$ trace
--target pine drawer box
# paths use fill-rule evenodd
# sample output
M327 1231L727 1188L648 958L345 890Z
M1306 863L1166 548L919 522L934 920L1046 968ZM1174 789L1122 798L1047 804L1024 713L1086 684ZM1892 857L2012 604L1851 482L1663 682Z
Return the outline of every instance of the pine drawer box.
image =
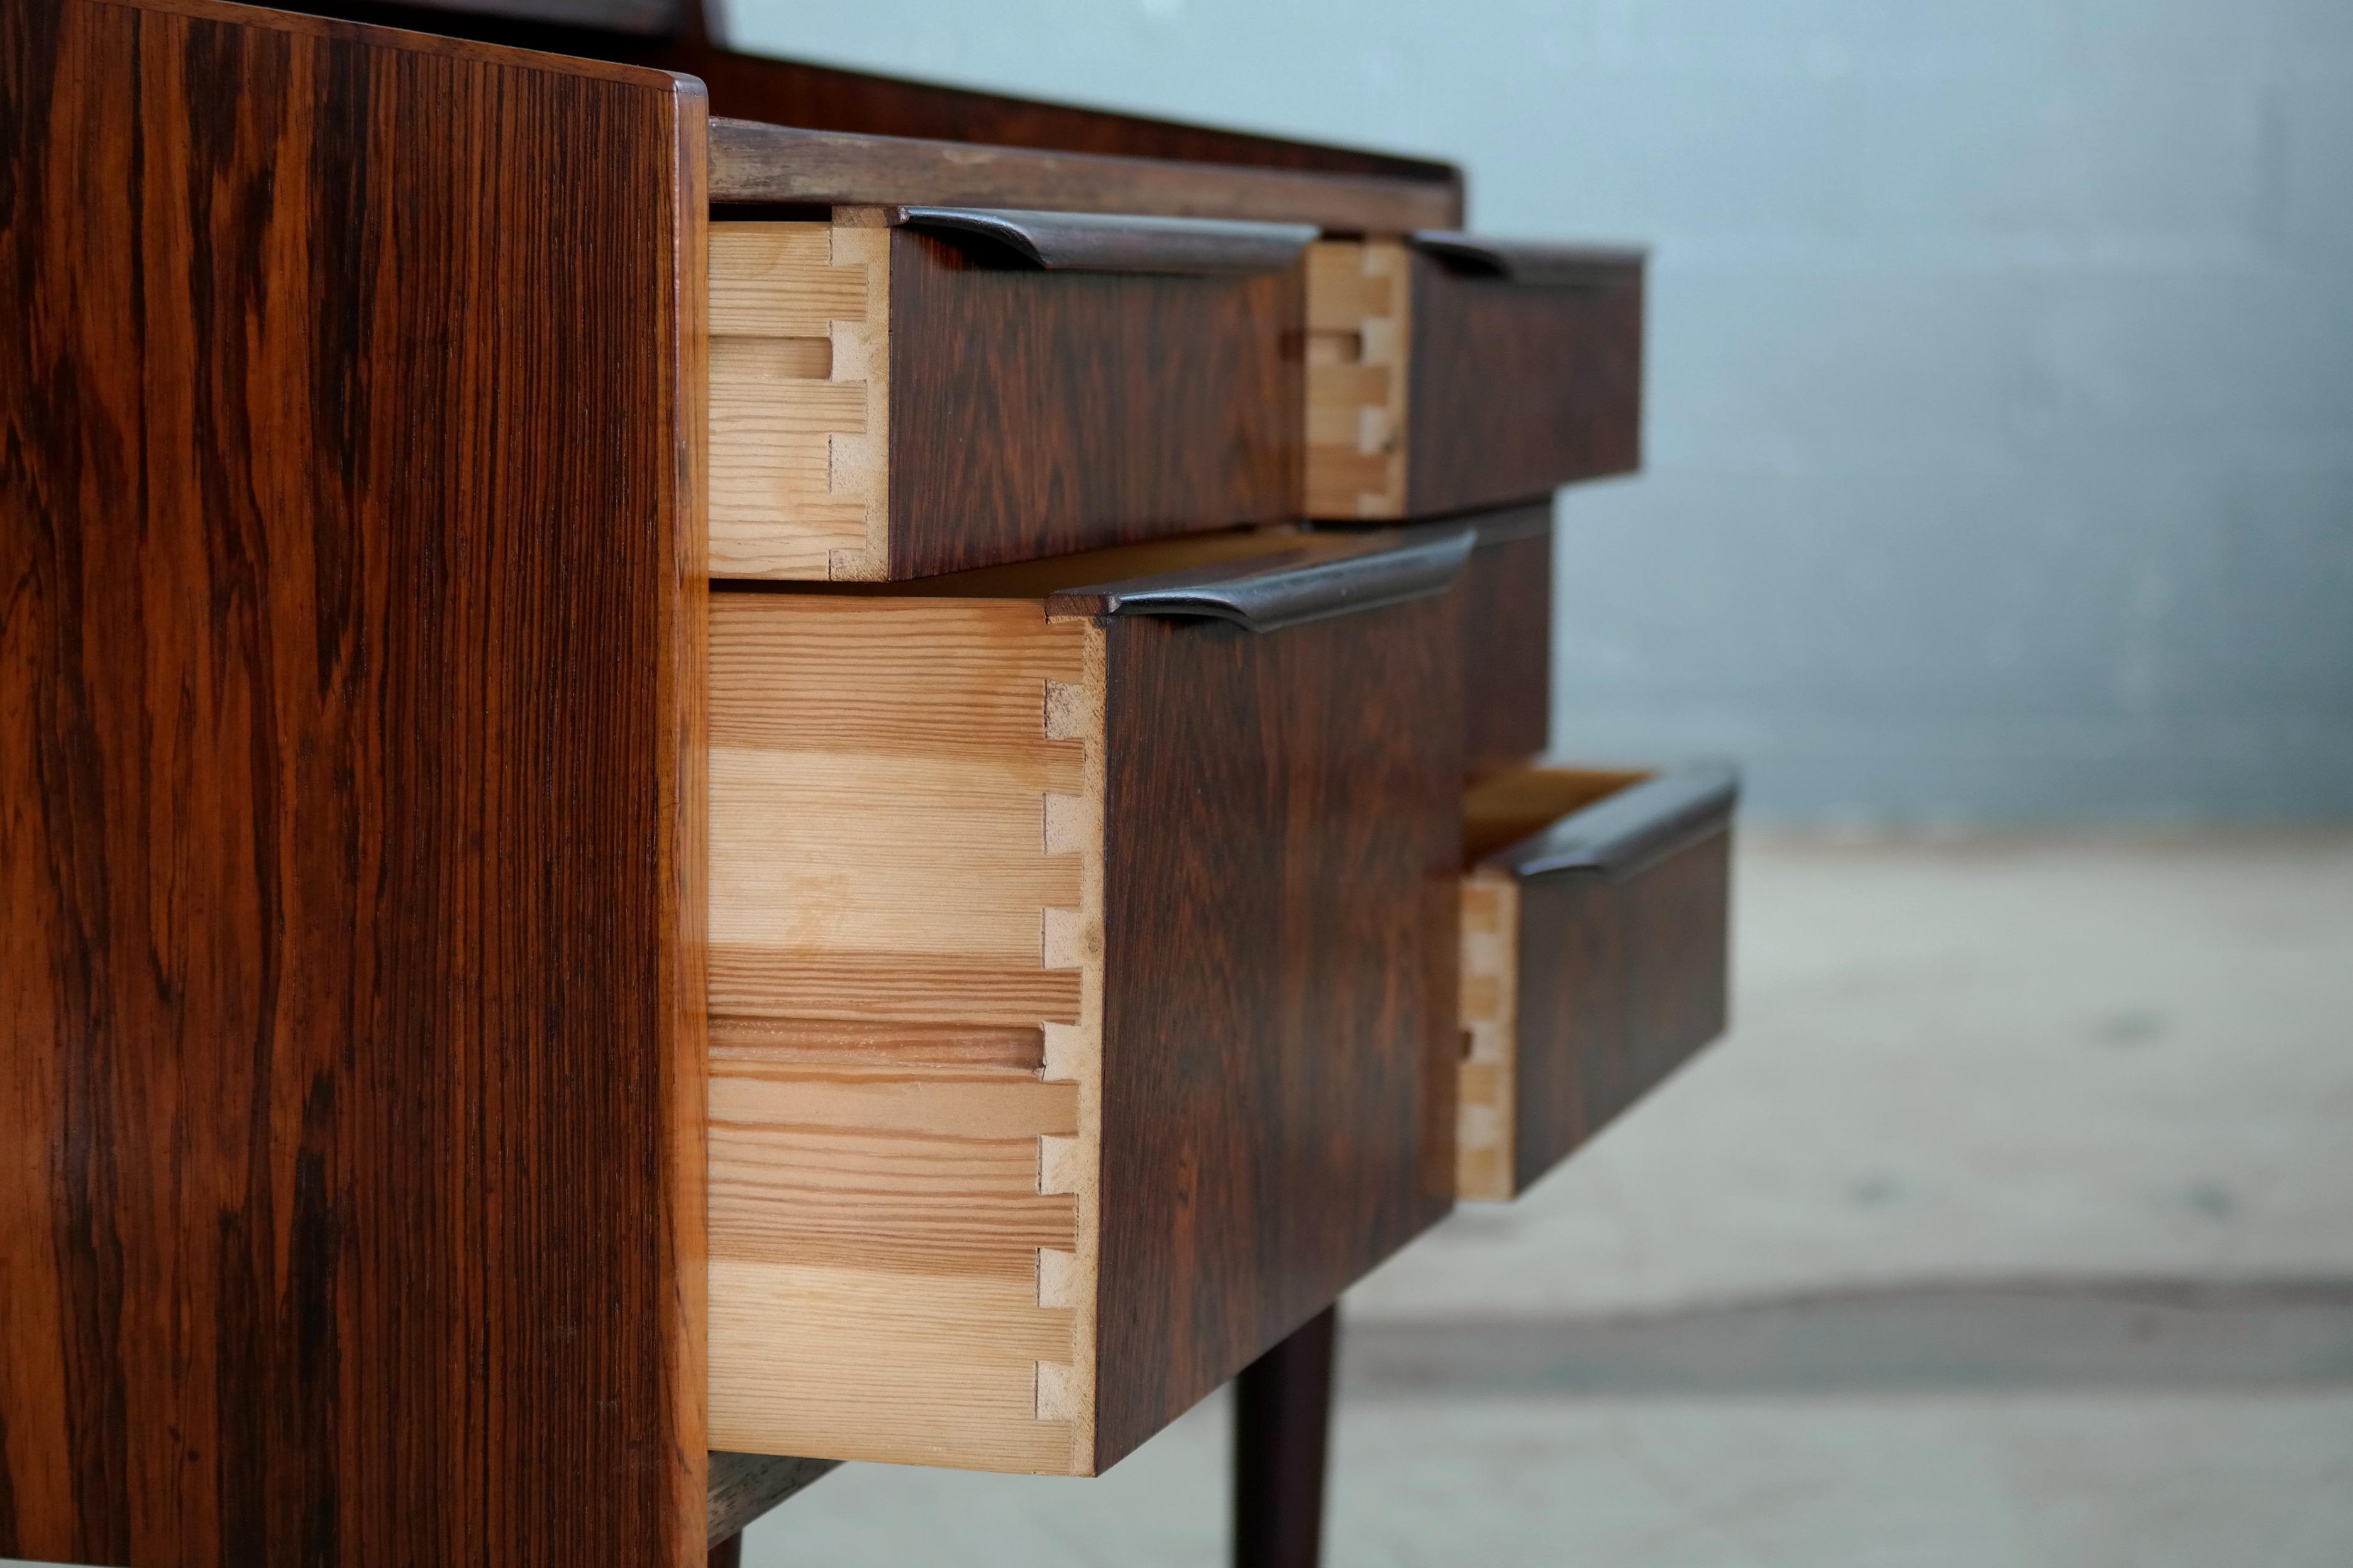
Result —
M1298 258L1315 231L1302 226L934 207L837 209L829 222L714 222L710 227L711 570L720 578L894 581L1300 515L1303 277Z
M1307 273L1306 515L1331 521L1431 517L1525 500L1574 481L1629 471L1639 466L1644 265L1641 252L1496 241L1454 233L1424 233L1401 240L1323 240L1310 247Z
M1455 923L1461 843L1459 648L1449 596L1474 535L1445 527L1382 535L1221 534L867 592L748 588L714 594L712 618L710 1420L714 1448L1085 1475L1110 1465L1324 1306L1450 1205L1459 1057Z
M1727 768L1699 765L1653 775L1546 770L1508 773L1472 787L1466 801L1461 917L1461 1015L1466 1044L1459 1096L1458 1196L1502 1200L1517 1194L1725 1029L1726 1014L1729 867L1736 776Z

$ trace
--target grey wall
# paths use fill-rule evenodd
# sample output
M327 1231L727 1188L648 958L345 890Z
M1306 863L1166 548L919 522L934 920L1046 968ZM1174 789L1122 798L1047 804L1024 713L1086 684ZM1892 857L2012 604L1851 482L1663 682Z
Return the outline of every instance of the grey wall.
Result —
M1729 752L1749 763L1756 814L1799 820L2003 822L2288 817L2353 814L2353 0L733 0L743 44L889 70L1455 157L1471 170L1474 222L1491 229L1643 240L1654 246L1648 472L1564 498L1556 744L1564 753L1636 760Z

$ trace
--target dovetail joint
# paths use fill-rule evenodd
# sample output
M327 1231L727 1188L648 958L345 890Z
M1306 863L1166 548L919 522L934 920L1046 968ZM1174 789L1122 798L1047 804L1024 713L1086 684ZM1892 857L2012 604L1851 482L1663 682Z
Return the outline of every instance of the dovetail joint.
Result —
M1065 1359L1035 1362L1035 1413L1038 1420L1070 1423L1077 1433L1092 1427L1084 1410L1090 1381L1078 1364L1080 1347L1076 1342ZM1050 970L1083 970L1095 956L1100 942L1085 909L1043 907L1039 918L1040 966ZM1045 792L1040 802L1040 850L1045 856L1088 855L1098 836L1092 801L1083 795ZM1098 733L1097 712L1086 684L1050 680L1043 682L1040 721L1044 737L1057 742L1094 742ZM1037 1301L1039 1309L1078 1314L1085 1311L1087 1289L1075 1233L1070 1248L1040 1247L1037 1254ZM1039 1139L1039 1189L1041 1194L1081 1194L1091 1184L1089 1141L1080 1136L1045 1135ZM1084 1025L1078 1019L1043 1021L1042 1080L1077 1082L1084 1069Z

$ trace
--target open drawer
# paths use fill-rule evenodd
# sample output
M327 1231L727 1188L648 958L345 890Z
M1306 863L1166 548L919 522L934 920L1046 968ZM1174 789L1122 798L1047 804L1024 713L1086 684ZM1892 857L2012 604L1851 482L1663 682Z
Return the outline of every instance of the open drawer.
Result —
M710 226L710 467L712 573L722 579L900 580L1299 515L1302 252L1314 230L1299 226L933 207L837 209L828 222L715 222Z
M719 1449L1086 1475L1111 1464L1279 1340L1447 1210L1453 1189L1461 738L1450 585L1472 547L1467 528L1345 536L1249 531L934 580L913 591L721 590L712 598L710 1433Z
M1652 774L1525 769L1475 784L1465 800L1466 872L1461 884L1461 1013L1464 1046L1459 1101L1458 1196L1494 1200L1514 1197L1725 1027L1729 873L1736 775L1728 767L1695 766Z
M1331 240L1310 246L1307 270L1306 515L1329 521L1432 517L1539 496L1572 481L1633 470L1640 461L1644 258L1640 252L1491 240L1455 233L1428 233L1399 240Z

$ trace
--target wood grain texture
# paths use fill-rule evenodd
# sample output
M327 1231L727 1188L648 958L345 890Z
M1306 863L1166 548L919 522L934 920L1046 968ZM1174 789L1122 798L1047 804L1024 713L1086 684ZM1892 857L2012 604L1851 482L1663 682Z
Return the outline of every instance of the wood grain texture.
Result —
M719 1547L737 1540L746 1527L838 1468L839 1461L714 1451L710 1457L710 1481L707 1531L715 1560Z
M878 226L788 222L711 225L711 570L720 576L862 580L884 575L887 552L889 444L890 235Z
M1521 889L1517 1082L1514 1096L1514 1184L1524 1190L1645 1094L1726 1026L1730 837L1728 830L1711 837L1620 885L1579 880L1528 882Z
M1213 621L1118 620L1109 629L1102 1290L1096 1465L1108 1466L1337 1298L1339 1291L1444 1214L1452 1193L1460 831L1459 647L1447 601L1433 598L1260 636Z
M1407 512L1413 517L1435 515L1525 500L1570 482L1634 470L1640 466L1644 289L1641 264L1630 258L1607 287L1537 288L1454 271L1425 254L1411 260L1410 389L1407 432Z
M1388 181L1444 191L1459 214L1461 173L1446 163L1302 142L882 77L810 63L764 58L679 39L652 59L707 82L715 115L842 132L1247 169L1311 173Z
M1306 273L1307 343L1304 513L1311 518L1338 521L1402 518L1406 512L1405 437L1408 411L1407 354L1410 338L1409 252L1398 241L1322 240L1310 248Z
M1549 743L1552 630L1553 508L1549 499L1450 520L1476 529L1477 543L1448 599L1454 611L1463 680L1459 703L1464 728L1464 775L1470 781L1524 767ZM1372 538L1378 531L1326 523L1314 531L1322 536Z
M1453 1184L1456 913L1461 867L1459 645L1449 601L1438 596L1263 634L1196 618L1053 618L1039 612L1059 590L1106 581L1112 565L1293 556L1298 534L1278 530L1082 554L948 579L825 592L741 589L715 595L712 669L712 1436L733 1449L1094 1474L1191 1405L1444 1211Z
M702 0L417 0L417 5L434 21L455 19L439 14L460 13L650 36L666 36L686 28L691 14L701 8Z
M1101 1009L1101 636L1084 622L1049 623L1033 602L737 593L715 596L712 651L712 1434L723 1447L1066 1474L1091 1469Z
M1466 871L1462 886L1461 1018L1468 1049L1461 1069L1458 1169L1460 1197L1496 1200L1514 1197L1646 1093L1725 1026L1728 976L1729 829L1710 832L1619 882L1597 877L1518 877L1504 852L1556 821L1637 784L1646 775L1568 770L1530 770L1494 776L1471 790L1465 803Z
M1516 1069L1519 1059L1518 1007L1519 909L1518 884L1508 875L1474 867L1465 874L1461 889L1460 1001L1462 1055L1458 1085L1457 1197L1494 1200L1511 1197L1516 1191L1513 1163L1516 1144Z
M1564 819L1651 777L1644 772L1588 769L1526 768L1496 773L1472 783L1465 792L1463 805L1466 863L1475 864L1498 857Z
M922 139L911 133L877 134L730 119L714 121L712 173L714 199L724 203L825 205L923 204L1314 224L1333 232L1400 232L1459 219L1462 203L1460 184L1375 174L1333 174Z
M205 4L14 0L0 22L0 1554L110 1564L691 1563L703 1552L700 614L701 98L670 79Z
M915 577L1296 515L1299 501L1302 283L1298 271L1223 278L1071 274L985 266L948 241L902 229L892 231L890 576Z
M1502 769L1524 766L1547 747L1551 719L1553 520L1550 500L1482 516L1480 542L1452 596L1462 641L1465 776L1475 778Z
M1383 226L1388 233L1460 226L1462 177L1454 166L1440 162L1042 101L730 50L699 26L694 0L431 0L406 5L370 0L301 0L299 10L459 36L565 55L651 66L691 75L705 82L714 115L839 132L1163 162L1211 163L1240 170L1320 172L1436 188L1451 216ZM632 37L624 33L657 31L652 21L665 10L677 19L666 37Z
M727 577L848 581L912 578L1289 515L1296 507L1296 279L1284 273L1212 277L1053 271L978 264L958 245L907 230L847 223L723 223L712 226L712 571Z

